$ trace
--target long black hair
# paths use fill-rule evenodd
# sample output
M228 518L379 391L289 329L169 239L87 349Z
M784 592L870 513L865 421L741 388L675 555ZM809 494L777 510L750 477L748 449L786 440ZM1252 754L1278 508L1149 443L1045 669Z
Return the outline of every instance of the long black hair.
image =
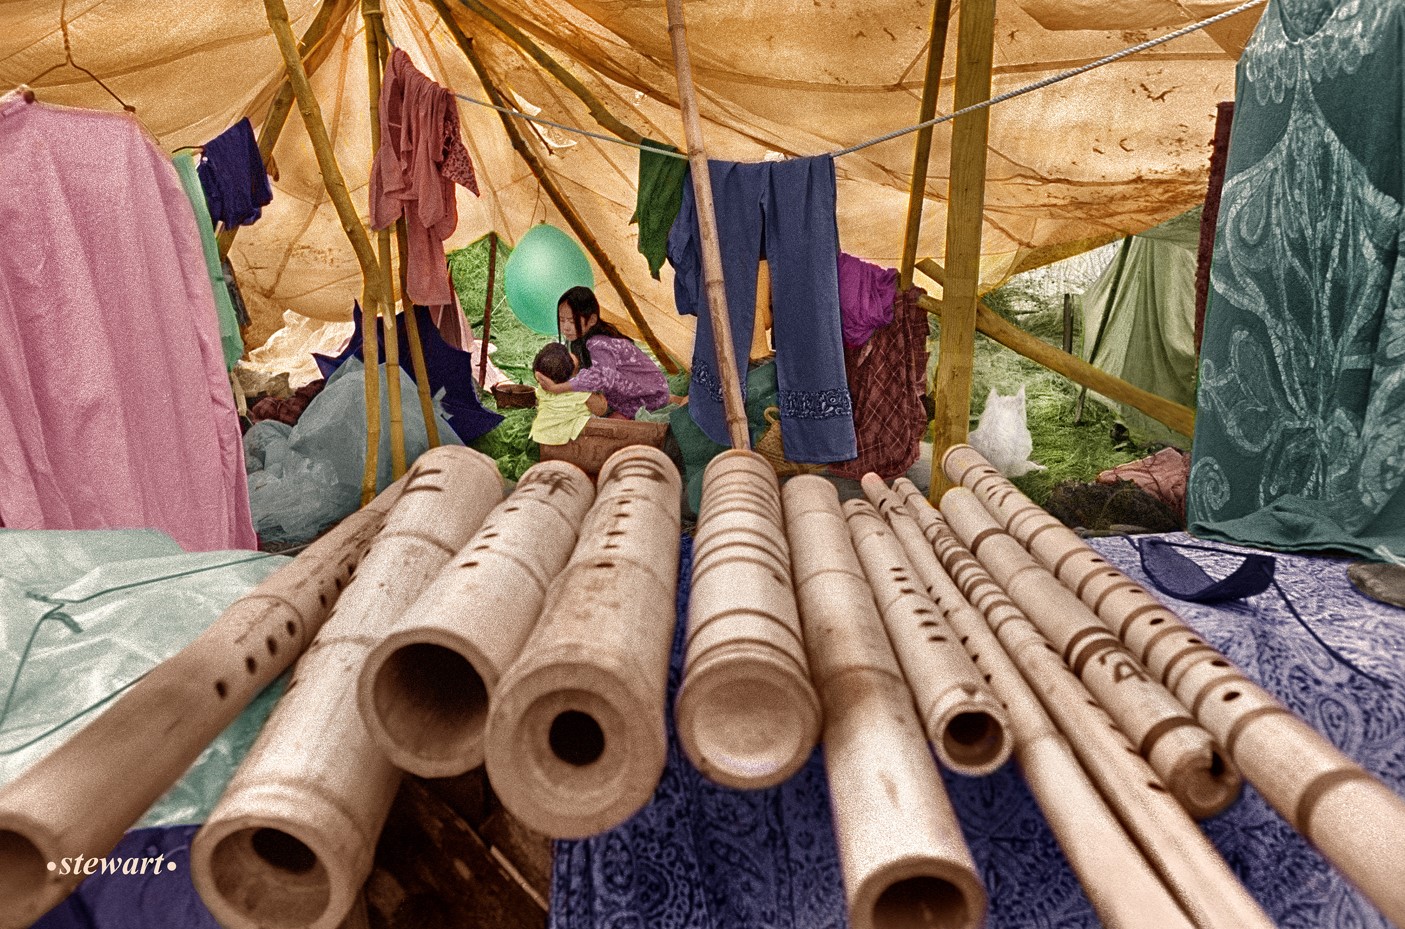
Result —
M583 286L576 286L565 292L558 301L558 312L561 304L565 304L570 308L579 338L568 343L570 350L578 357L581 368L590 367L592 363L587 344L589 338L599 335L622 339L626 338L620 331L599 317L600 310L597 298L591 289ZM596 317L596 322L587 332L584 328L585 320L592 316ZM558 315L558 336L560 334Z

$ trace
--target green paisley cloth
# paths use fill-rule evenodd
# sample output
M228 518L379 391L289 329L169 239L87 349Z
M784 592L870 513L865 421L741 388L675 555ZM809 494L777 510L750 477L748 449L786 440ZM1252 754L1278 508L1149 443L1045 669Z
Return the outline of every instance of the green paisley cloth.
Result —
M1197 534L1269 548L1292 550L1338 549L1386 560L1405 556L1405 265L1400 259L1405 173L1405 0L1271 0L1238 66L1236 109L1211 275L1211 302L1205 328L1188 509L1190 529Z

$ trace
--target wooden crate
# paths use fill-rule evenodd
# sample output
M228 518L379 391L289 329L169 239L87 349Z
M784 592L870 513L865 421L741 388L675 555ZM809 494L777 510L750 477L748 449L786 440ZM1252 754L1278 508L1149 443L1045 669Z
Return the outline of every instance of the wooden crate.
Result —
M578 437L562 445L541 445L541 460L563 460L576 465L593 477L597 475L604 462L615 452L631 445L647 445L661 449L668 430L667 424L608 418L592 417Z

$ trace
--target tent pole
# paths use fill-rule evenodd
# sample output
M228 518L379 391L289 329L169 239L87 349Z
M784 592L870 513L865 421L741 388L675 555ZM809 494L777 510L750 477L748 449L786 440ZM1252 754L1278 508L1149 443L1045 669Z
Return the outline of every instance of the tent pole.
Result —
M561 65L532 39L493 10L478 0L459 0L460 4L489 23L581 100L597 123L623 140L636 144L643 143L644 137L614 116L592 92L573 74Z
M392 434L392 460L396 461L396 441L398 437L399 459L403 470L405 454L402 417L404 412L399 406L399 377L390 378L389 374L399 363L394 301L393 270L390 242L390 231L388 227L377 232L384 291L388 296L387 362L392 408L392 426L400 425ZM383 53L389 44L386 37L380 0L362 0L362 13L366 36L371 114L372 158L379 151L381 132L379 102L384 61L389 57ZM402 245L399 249L401 287L400 292L412 365L429 449L440 444L416 316L405 286L405 250ZM396 223L397 239L403 235L403 218Z
M295 43L284 0L264 0L268 22L282 54L290 83L317 159L322 180L356 256L363 276L363 294L367 305L363 310L363 331L374 332L374 321L370 327L365 326L366 318L386 301L381 293L379 265L368 235L353 204L342 173L337 163L318 102L309 82ZM372 456L370 434L373 425L378 429L378 405L367 408L368 448L368 464ZM373 497L376 474L368 471L363 481L363 501L367 499L367 481ZM376 381L377 365L371 363L366 369L369 380ZM372 353L369 357L373 363L378 356Z
M1100 369L1076 355L1065 353L1039 338L1007 322L979 299L976 304L976 330L1004 346L1084 387L1098 392L1117 402L1133 407L1170 428L1187 436L1193 436L1195 414L1194 410L1145 390ZM931 258L917 263L917 268L941 285L945 279L944 269ZM925 295L919 298L920 305L930 313L941 314L942 307L939 301Z
M969 424L971 386L981 250L989 119L989 109L981 109L954 120L946 238L946 268L949 276L944 292L938 368L932 385L936 408L933 462L938 462L944 449L965 441ZM964 0L959 15L954 111L979 103L990 98L995 0ZM951 485L941 468L933 464L929 496L934 505Z
M915 143L911 185L900 269L900 290L911 288L924 204L933 128L929 126L918 131ZM927 66L919 111L918 122L926 122L934 117L939 89L950 16L951 0L936 0L933 9Z
M497 246L497 237L495 231L488 232L489 248L486 295L484 314L481 354L479 368L479 383L480 389L485 382L492 309L495 278Z
M688 48L682 0L667 0L667 13L692 180L696 200L707 298L716 352L716 364L730 439L734 449L747 449L751 447L742 386L737 372L710 177Z
M261 159L266 166L270 164L273 151L293 105L294 99L291 83L286 77L278 88L271 106L260 127L258 141ZM310 78L323 58L313 62L310 57L311 50L323 39L333 15L341 4L338 0L324 0L314 18L298 44L299 55ZM240 227L220 231L216 238L221 261L227 257Z
M389 232L388 227L377 232L379 258L377 271L384 300L377 313L385 327L385 349L390 430L390 448L392 467L392 479L398 479L406 469L405 439L399 374L398 335L396 325ZM377 0L362 0L361 5L368 69L368 103L370 110L371 147L373 161L380 146L381 129L379 111L382 77L375 17L380 13ZM363 340L367 325L363 314ZM375 319L369 325L375 328Z
M552 179L542 163L531 150L511 117L506 113L499 113L513 147L535 176L546 194L598 265L617 293L627 313L643 339L669 374L677 373L682 369L654 334L615 266L593 235L583 218ZM444 0L430 0L477 75L490 100L494 105L511 109L510 103L499 90L473 46L472 39L467 36L454 18Z

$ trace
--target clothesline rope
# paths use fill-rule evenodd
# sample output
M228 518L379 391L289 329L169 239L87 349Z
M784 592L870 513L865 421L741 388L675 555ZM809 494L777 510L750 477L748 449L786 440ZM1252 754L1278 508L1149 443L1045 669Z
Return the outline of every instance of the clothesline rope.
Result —
M1052 85L1203 29L1263 4L1267 0L1247 0L1238 6L1160 37L1124 49L1079 67L1059 73L949 114L935 117L829 153L830 157L836 158L975 112ZM561 130L674 158L687 159L687 153L661 149L549 120L451 91L457 99ZM386 35L391 47L397 47L395 41Z

